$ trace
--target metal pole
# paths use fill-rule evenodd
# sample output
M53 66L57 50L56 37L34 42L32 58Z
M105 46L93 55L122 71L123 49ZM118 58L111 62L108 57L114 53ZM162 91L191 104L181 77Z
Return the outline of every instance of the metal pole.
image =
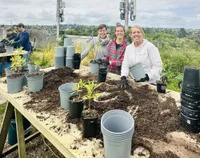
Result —
M60 12L60 4L61 0L57 0L57 9L56 14L57 28L57 40L59 38L59 34L60 24L60 14L59 16Z
M128 10L129 6L129 0L125 0L125 29L127 32L128 28L128 22L129 12L129 8Z

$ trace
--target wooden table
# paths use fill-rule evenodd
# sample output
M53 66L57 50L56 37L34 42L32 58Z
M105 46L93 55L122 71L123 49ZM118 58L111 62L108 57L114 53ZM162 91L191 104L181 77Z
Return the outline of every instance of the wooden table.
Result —
M24 137L23 132L22 115L45 137L67 158L92 158L94 153L96 158L103 158L104 149L100 145L100 140L96 139L88 140L90 139L84 140L82 139L82 135L80 130L78 130L77 126L73 124L70 124L70 130L68 127L69 123L65 122L67 111L61 108L61 107L54 111L54 113L45 112L41 112L37 113L31 110L24 109L24 103L31 99L26 93L27 88L25 86L23 91L16 94L7 94L7 85L2 82L4 79L0 78L0 92L8 101L4 116L3 121L0 132L0 157L3 150L10 121L12 117L13 111L15 111L16 119L17 130L18 140L18 152L20 158L25 158L26 156ZM168 143L159 141L160 142L153 142L154 146L159 150L164 151L168 150L169 146L171 151L175 149L179 152L183 152L180 157L183 158L197 158L196 155L184 148L183 148L185 144L193 144L195 150L200 149L196 145L194 141L186 140L188 139L184 134L184 138L180 133L174 133L177 134L175 143L173 144ZM176 101L178 106L180 105L179 100L180 102L180 94L175 92L169 91L166 95L174 97ZM81 71L87 75L89 69L81 66L81 70L77 70L74 72L79 73ZM108 74L108 78L117 79L121 77L112 74ZM176 141L182 142L182 145L180 149ZM170 139L175 137L172 132ZM155 145L161 145L165 147L158 147ZM188 151L191 157L187 157ZM132 158L136 158L135 156L131 156ZM86 70L83 72L83 68ZM137 158L141 158L138 155ZM75 148L78 146L78 149ZM187 152L184 151L187 150Z
M0 53L0 59L2 57L6 57L15 55L18 51L13 51L13 53ZM24 55L28 53L28 52L23 50L23 51L18 54Z

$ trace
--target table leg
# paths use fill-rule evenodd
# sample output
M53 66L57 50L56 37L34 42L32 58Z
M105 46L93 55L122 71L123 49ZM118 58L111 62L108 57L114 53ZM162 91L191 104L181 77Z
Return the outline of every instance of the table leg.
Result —
M16 125L17 132L18 146L18 150L19 158L26 158L26 150L24 138L24 133L23 122L23 118L20 112L17 111L17 109L15 109L15 113Z
M0 131L0 157L3 151L7 135L11 119L12 119L13 115L14 108L10 102L7 102L7 104L3 119L2 124Z

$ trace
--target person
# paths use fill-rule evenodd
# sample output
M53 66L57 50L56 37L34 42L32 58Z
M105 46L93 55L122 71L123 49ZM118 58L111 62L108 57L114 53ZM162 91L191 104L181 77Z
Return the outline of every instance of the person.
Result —
M6 37L9 41L14 40L17 38L17 33L15 33L12 27L10 27L6 29L7 35Z
M30 38L29 33L28 34L27 30L25 30L25 27L23 23L19 23L17 26L17 28L19 32L19 34L12 44L12 46L17 47L23 47L23 50L27 51L29 56L31 52Z
M160 55L157 47L152 43L145 39L145 35L141 27L137 26L135 26L131 28L131 37L133 42L126 48L124 60L122 64L121 77L120 88L125 88L123 89L129 88L129 85L127 81L127 77L129 73L129 67L130 67L137 63L142 63L145 73L146 73L144 78L142 78L138 81L136 82L146 82L154 84L158 80L160 79L160 75L162 70L162 63Z
M126 47L128 44L127 40L125 38L125 30L123 26L119 24L115 27L115 39L110 42L106 48L106 53L105 53L103 58L101 59L103 63L107 63L108 65L107 67L109 72L111 72L120 75L122 62L124 58L124 55Z
M95 53L94 56L95 61L96 59L100 59L104 56L105 50L106 47L110 40L109 36L107 34L107 26L104 24L100 24L98 27L98 36L93 38L90 42L90 46L84 50L81 54L81 60L83 60L89 53L92 48L94 48L95 51L93 52Z

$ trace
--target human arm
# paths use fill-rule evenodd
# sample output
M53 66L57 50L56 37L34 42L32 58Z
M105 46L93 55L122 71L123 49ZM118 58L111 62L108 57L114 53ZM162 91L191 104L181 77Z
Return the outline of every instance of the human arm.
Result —
M151 66L151 68L149 72L148 73L149 80L155 79L158 75L159 76L162 71L162 61L160 55L160 54L157 47L155 47L152 43L150 47L148 50L148 54Z
M28 40L29 36L28 32L24 32L19 36L21 37L18 36L12 44L12 46L21 46L22 45Z
M94 40L93 38L90 42L89 46L81 53L81 60L83 60L88 54L93 47L94 49Z

